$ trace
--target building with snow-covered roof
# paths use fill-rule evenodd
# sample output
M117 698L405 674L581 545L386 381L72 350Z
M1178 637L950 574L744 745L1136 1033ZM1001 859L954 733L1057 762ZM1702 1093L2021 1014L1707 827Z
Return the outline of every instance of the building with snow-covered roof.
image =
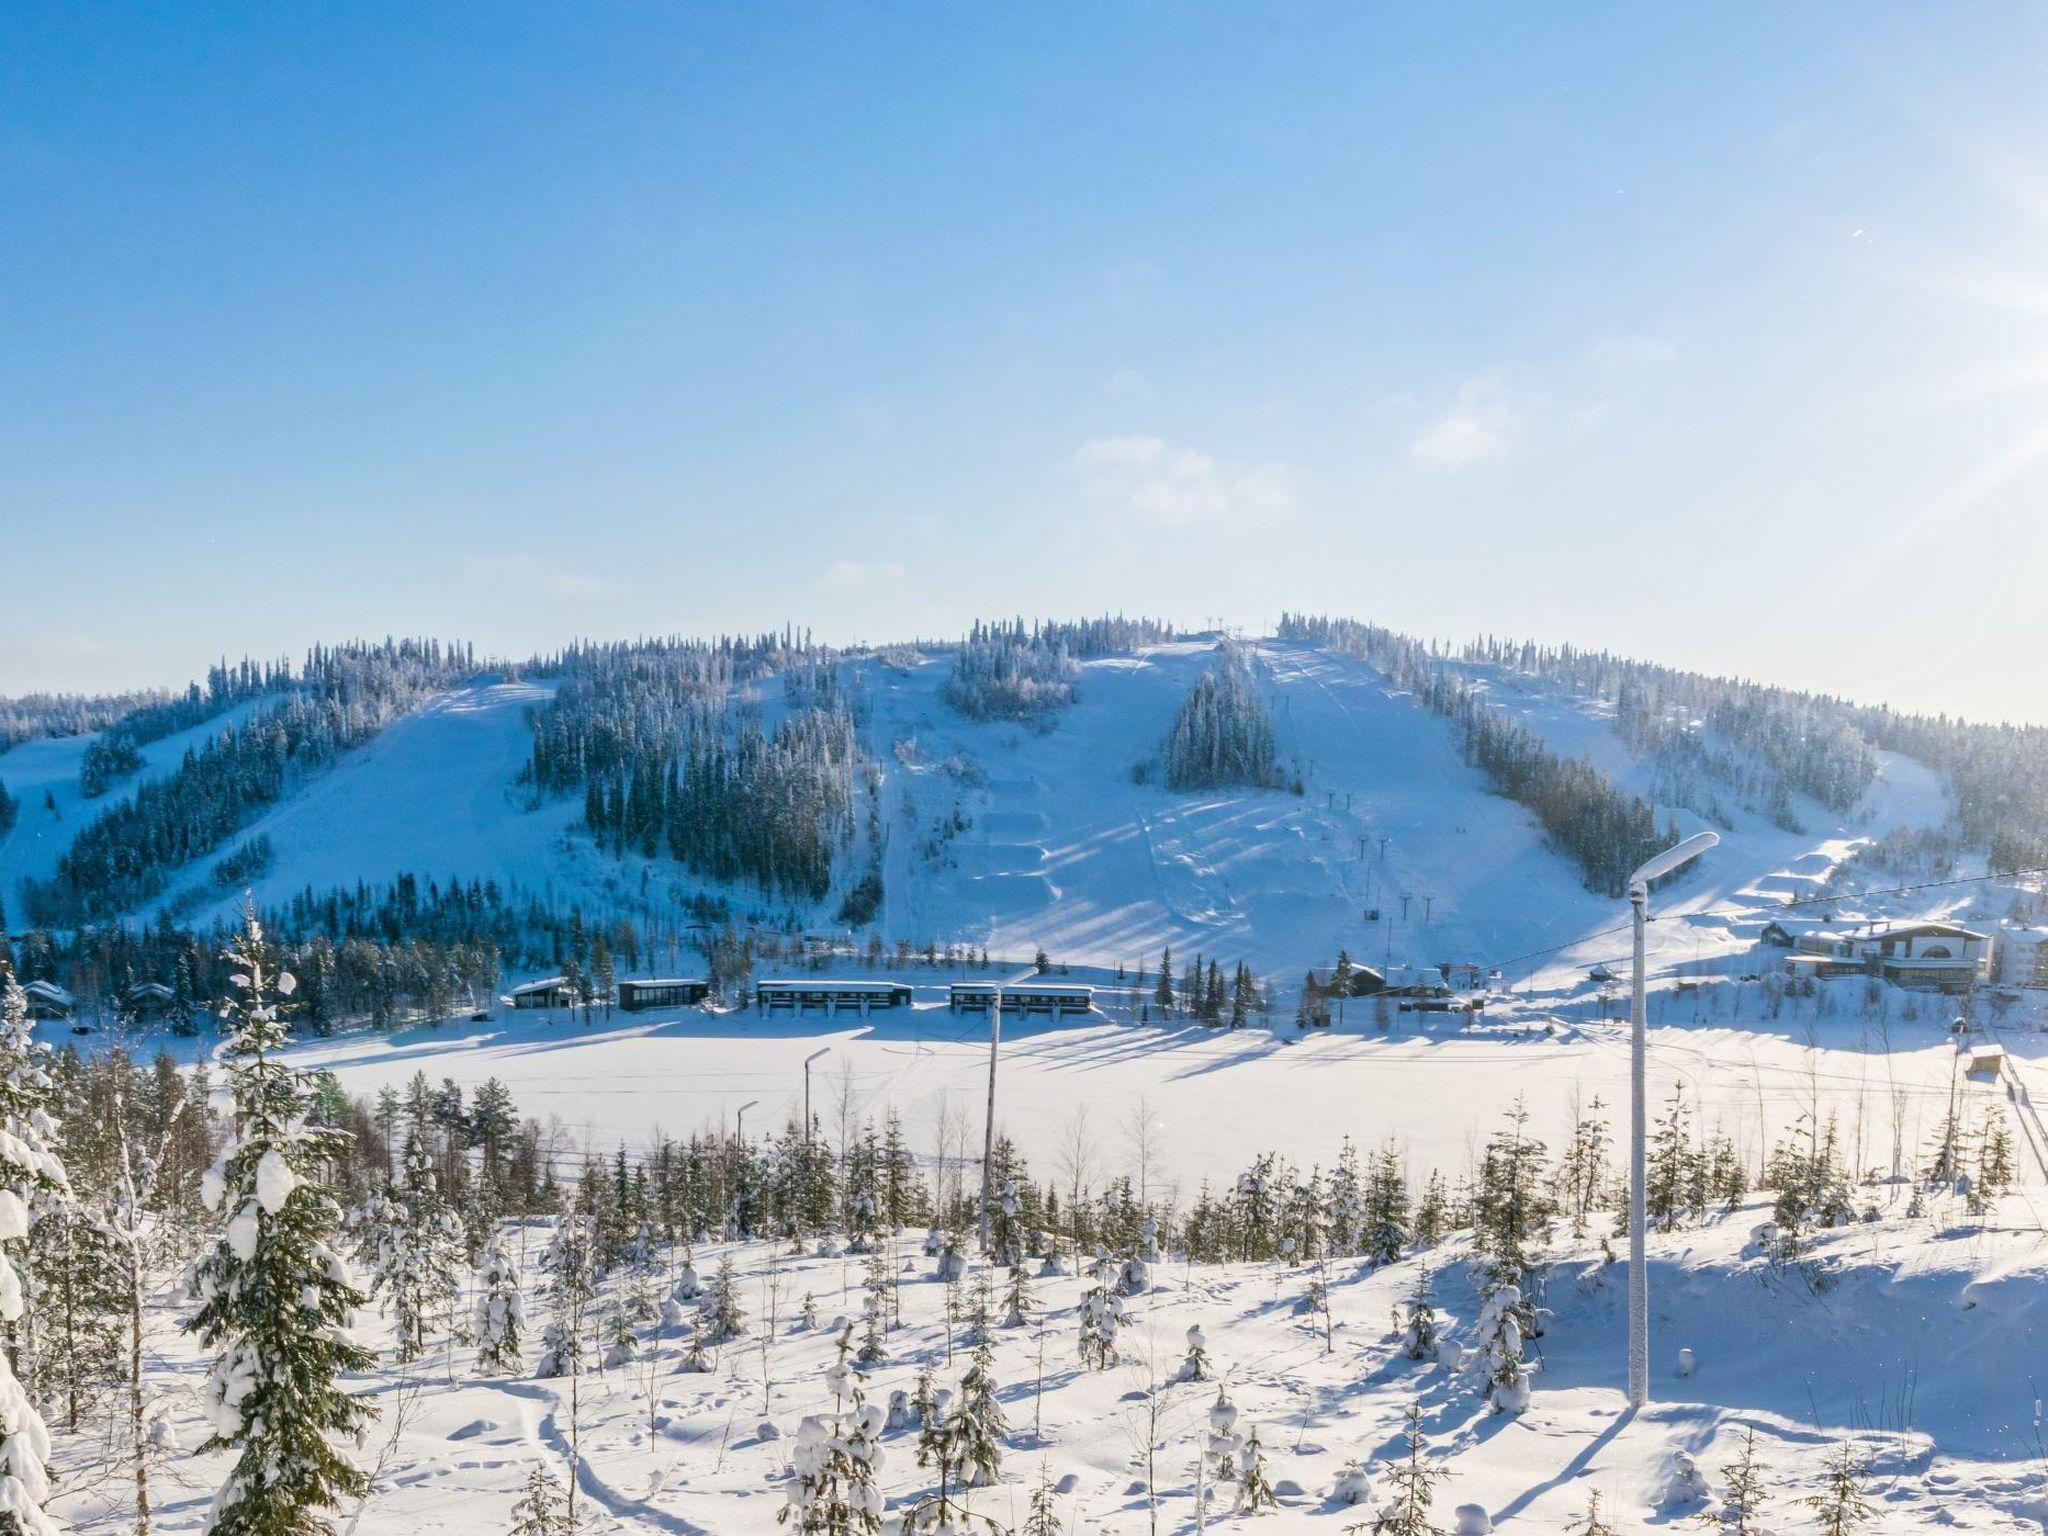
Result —
M559 975L535 980L512 988L502 1000L513 1009L536 1009L567 1008L575 1006L577 999L565 977Z
M1312 969L1308 974L1309 980L1319 992L1332 996L1341 995L1359 997L1375 995L1386 990L1388 983L1387 974L1380 968L1353 962L1340 980L1336 968Z
M769 979L756 982L755 1005L762 1014L785 1010L797 1015L813 1009L829 1014L852 1010L864 1017L872 1010L911 1006L914 989L907 983L876 979L826 980Z
M1000 987L1003 1013L1024 1016L1039 1012L1056 1019L1069 1014L1085 1014L1094 1010L1093 987L1086 985L1029 981ZM988 1013L994 1005L999 984L991 982L957 982L949 986L949 1010L955 1013Z
M1828 967L1811 967L1818 974L1846 974L1858 969L1906 989L1961 992L1988 978L1993 949L1989 935L1943 920L1895 922L1877 919L1849 926L1822 928L1796 936L1795 947L1798 953L1834 963Z
M175 994L169 986L156 981L144 981L130 987L123 993L123 1007L128 1016L139 1019L160 1017L171 1012L175 1001Z
M46 980L34 980L22 984L22 990L26 996L29 1018L49 1021L68 1020L73 1016L77 1005L75 996L59 984Z
M1822 931L1827 925L1824 919L1817 917L1780 917L1767 922L1760 931L1759 938L1762 943L1783 948L1795 948L1800 937Z

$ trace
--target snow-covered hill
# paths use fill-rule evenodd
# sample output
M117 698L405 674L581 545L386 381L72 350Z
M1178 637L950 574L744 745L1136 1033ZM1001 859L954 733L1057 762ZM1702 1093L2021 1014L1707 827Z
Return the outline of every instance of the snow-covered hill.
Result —
M884 906L872 928L889 941L959 940L1015 957L1042 947L1060 960L1109 967L1155 962L1160 948L1249 963L1263 976L1291 981L1345 948L1364 962L1495 964L1610 928L1619 904L1585 890L1578 868L1553 850L1528 810L1493 793L1457 750L1453 729L1360 660L1295 644L1261 641L1247 650L1283 755L1302 769L1305 792L1236 789L1180 794L1133 776L1157 750L1189 685L1215 661L1213 643L1192 640L1086 663L1078 702L1039 727L966 721L941 701L945 657L898 669L870 659L846 663L871 705L865 744L882 773ZM253 887L258 901L397 876L485 878L598 913L644 909L707 888L667 861L616 861L590 846L573 798L539 803L515 780L530 748L525 711L548 697L549 684L486 682L445 693L299 788L241 834L269 838L276 863ZM1806 890L1859 844L1896 828L1939 825L1948 807L1934 773L1893 753L1864 801L1842 816L1802 801L1797 834L1738 810L1717 853L1659 900L1673 916L1740 903L1763 909ZM0 776L25 803L21 822L0 853L7 879L46 876L85 811L75 794L83 738L25 745L0 761ZM1650 793L1655 774L1614 735L1600 704L1557 695L1529 678L1483 677L1489 701L1540 732L1558 752L1587 757L1624 788ZM1748 940L1758 923L1662 928L1669 953L1697 958ZM230 912L239 893L218 892L202 859L161 898L203 917ZM158 771L218 722L148 748L149 771ZM811 931L835 928L836 896L801 917ZM1543 960L1571 970L1608 956L1598 947ZM726 891L741 909L786 910L740 887ZM61 822L39 808L45 787L57 794ZM1705 824L1680 810L1686 831Z

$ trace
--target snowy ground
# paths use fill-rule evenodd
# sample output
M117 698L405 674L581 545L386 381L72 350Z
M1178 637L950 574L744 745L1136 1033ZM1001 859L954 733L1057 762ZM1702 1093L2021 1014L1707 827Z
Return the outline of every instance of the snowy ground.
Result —
M1850 1436L1869 1465L1878 1530L2037 1530L2048 1512L2036 1377L2048 1328L2048 1250L2024 1204L2013 1200L1983 1224L1942 1208L1912 1219L1894 1202L1882 1218L1822 1240L1809 1272L1776 1269L1745 1252L1756 1209L1652 1241L1654 1406L1630 1417L1622 1399L1624 1276L1591 1243L1558 1245L1544 1298L1552 1311L1531 1408L1512 1420L1490 1414L1469 1378L1402 1358L1388 1332L1392 1306L1415 1287L1417 1258L1374 1273L1353 1260L1331 1265L1333 1347L1298 1309L1310 1271L1276 1265L1157 1267L1154 1289L1131 1301L1116 1369L1083 1371L1075 1355L1079 1278L1035 1280L1044 1326L997 1330L995 1373L1010 1429L1002 1484L973 1494L974 1509L1018 1521L1041 1468L1059 1485L1070 1532L1194 1531L1194 1460L1217 1385L1173 1383L1189 1325L1200 1323L1243 1430L1257 1426L1282 1508L1252 1521L1219 1497L1208 1520L1217 1528L1336 1532L1370 1511L1336 1504L1331 1489L1353 1457L1381 1484L1407 1405L1419 1402L1431 1451L1451 1469L1436 1511L1447 1526L1452 1504L1480 1504L1503 1530L1556 1531L1597 1490L1619 1530L1683 1525L1701 1504L1663 1499L1676 1453L1689 1453L1712 1478L1747 1426L1756 1429L1773 1494L1772 1528L1806 1529L1811 1517L1793 1501L1814 1490L1831 1449ZM749 1336L719 1349L708 1375L681 1372L689 1323L644 1329L642 1358L589 1379L584 1392L581 1496L606 1529L766 1536L783 1501L791 1439L804 1415L830 1411L831 1322L861 1315L863 1259L789 1256L784 1244L734 1247ZM479 1380L460 1349L399 1374L363 1381L385 1412L363 1451L378 1476L354 1530L374 1534L500 1530L532 1464L565 1470L569 1426L565 1380ZM894 1240L903 1321L865 1389L880 1404L931 1361L942 1386L956 1383L967 1362L958 1327L949 1366L943 1289L915 1234ZM1468 1338L1474 1307L1457 1244L1426 1257L1448 1339ZM194 1461L159 1515L163 1530L198 1530L219 1462ZM929 1485L908 1432L889 1435L881 1482L895 1514ZM121 1530L119 1482L70 1495L65 1508L83 1531ZM1142 1452L1148 1394L1160 1399L1155 1479L1160 1519L1151 1525ZM645 1282L615 1275L608 1298L641 1284L665 1298L679 1262L673 1255ZM707 1281L725 1248L704 1244L693 1257ZM164 1354L191 1378L190 1350L173 1337ZM546 1314L529 1267L526 1282L530 1325ZM815 1299L820 1329L796 1328L806 1292ZM1695 1351L1696 1373L1678 1377L1679 1348ZM537 1259L546 1231L527 1232L527 1259Z

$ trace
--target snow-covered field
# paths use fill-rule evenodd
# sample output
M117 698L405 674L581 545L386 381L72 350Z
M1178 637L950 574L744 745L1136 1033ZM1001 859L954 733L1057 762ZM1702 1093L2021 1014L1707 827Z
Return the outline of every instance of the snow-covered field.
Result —
M2013 1199L1982 1223L1945 1208L1909 1218L1896 1198L1880 1218L1822 1239L1805 1271L1776 1269L1746 1251L1756 1209L1652 1241L1654 1404L1631 1416L1622 1393L1625 1303L1620 1273L1589 1243L1559 1245L1544 1297L1551 1311L1530 1408L1514 1418L1492 1415L1469 1374L1403 1358L1389 1324L1426 1262L1446 1340L1470 1339L1474 1302L1458 1245L1375 1271L1352 1259L1330 1265L1331 1341L1301 1308L1311 1267L1158 1265L1151 1289L1129 1300L1114 1369L1083 1369L1076 1350L1080 1276L1032 1280L1044 1322L996 1329L994 1371L1009 1429L1000 1484L972 1492L969 1506L1013 1528L1041 1474L1054 1482L1068 1532L1195 1531L1196 1461L1220 1384L1239 1411L1238 1434L1256 1427L1280 1507L1256 1517L1233 1515L1230 1490L1210 1489L1214 1528L1336 1532L1372 1513L1332 1498L1348 1461L1362 1462L1381 1496L1409 1404L1419 1404L1430 1452L1448 1467L1435 1514L1448 1528L1453 1505L1478 1504L1502 1530L1557 1531L1597 1493L1617 1530L1683 1526L1704 1504L1671 1494L1678 1457L1689 1456L1714 1483L1746 1428L1756 1431L1771 1490L1770 1529L1811 1528L1797 1500L1817 1490L1829 1454L1847 1438L1867 1465L1876 1530L2038 1530L2048 1512L2038 1400L2041 1346L2048 1337L2048 1254L2031 1213ZM785 1243L733 1246L748 1334L713 1351L708 1373L684 1371L697 1305L642 1329L638 1355L584 1381L579 1496L601 1529L766 1536L785 1500L792 1444L804 1416L830 1413L835 1319L861 1319L865 1259L790 1254ZM364 1447L377 1481L352 1528L365 1533L501 1531L533 1465L566 1474L571 1428L567 1381L532 1377L532 1338L520 1377L480 1380L466 1348L364 1381L384 1413ZM947 1325L944 1287L915 1233L892 1241L903 1325L887 1336L888 1359L859 1379L880 1406L930 1365L940 1386L955 1386L968 1364L964 1322ZM896 1515L933 1481L915 1462L915 1431L888 1433L879 1482ZM164 1530L197 1529L217 1466L200 1460L158 1514ZM119 1483L83 1490L63 1502L82 1530L121 1530ZM669 1299L683 1256L665 1254L650 1273L608 1280L599 1310L636 1290ZM1218 1381L1177 1383L1189 1325L1203 1328ZM545 1315L532 1266L547 1238L539 1226L524 1234L529 1335ZM706 1243L691 1256L707 1283L728 1247ZM1153 1440L1157 1523L1147 1493L1146 1440ZM189 1369L190 1347L172 1338L165 1359ZM1694 1351L1694 1373L1678 1375L1679 1349ZM807 1294L819 1326L799 1327Z
M1289 1022L1273 1030L1006 1021L1001 1061L999 1123L1029 1158L1046 1163L1084 1114L1093 1140L1115 1151L1142 1101L1169 1168L1191 1195L1199 1180L1235 1176L1259 1151L1276 1150L1302 1165L1332 1162L1345 1135L1364 1147L1392 1138L1416 1167L1464 1173L1477 1143L1518 1095L1527 1099L1537 1132L1556 1144L1568 1122L1574 1095L1623 1105L1627 1086L1626 1024L1590 1021L1542 1034L1544 1010L1505 1008L1477 1031L1399 1016L1384 1034L1357 1001L1344 1025L1300 1037ZM812 1069L813 1110L835 1127L842 1096L859 1119L897 1109L918 1149L930 1153L943 1116L981 1118L988 1059L986 1022L921 1007L909 1019L878 1016L870 1023L696 1012L582 1022L522 1016L305 1043L298 1059L334 1071L350 1093L369 1095L421 1072L471 1088L494 1076L506 1084L525 1113L562 1122L565 1148L603 1153L647 1148L659 1130L674 1135L733 1122L741 1105L756 1101L749 1125L776 1125L801 1115L804 1058L824 1046L833 1053ZM1788 1015L1778 1020L1669 1025L1652 1030L1650 1081L1660 1101L1674 1087L1753 1155L1810 1108L1835 1113L1861 1155L1856 1165L1890 1167L1894 1122L1907 1149L1921 1149L1946 1106L1955 1056L1938 1013L1907 1024ZM2033 1039L2007 1032L2015 1051L2034 1051Z

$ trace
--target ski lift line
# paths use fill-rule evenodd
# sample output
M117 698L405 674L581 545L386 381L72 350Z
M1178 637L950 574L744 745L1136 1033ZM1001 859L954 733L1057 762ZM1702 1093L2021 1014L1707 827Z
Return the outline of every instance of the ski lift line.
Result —
M1876 886L1857 891L1790 899L1761 909L1772 913L1791 908L1851 901L1873 896L1905 896L1913 892L2048 875L2048 865L2007 871L1992 871L1981 875L1898 885ZM1506 969L1528 960L1538 959L1631 930L1632 923L1625 922L1603 930L1498 961L1478 963L1480 968ZM1665 912L1649 917L1651 923L1677 918L1681 919L1754 916L1760 909L1755 904L1684 912Z

